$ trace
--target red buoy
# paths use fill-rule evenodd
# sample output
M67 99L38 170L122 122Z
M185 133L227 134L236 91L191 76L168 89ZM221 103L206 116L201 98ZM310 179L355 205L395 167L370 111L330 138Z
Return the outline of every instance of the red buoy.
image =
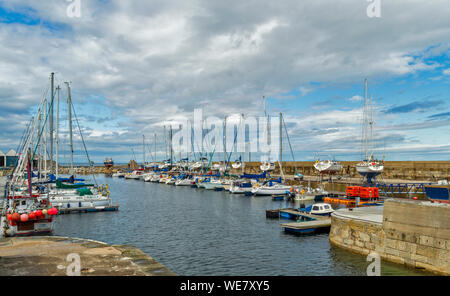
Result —
M20 217L20 221L23 222L27 222L29 218L27 214L22 214Z
M20 214L18 213L13 213L11 217L14 222L20 221Z
M34 212L30 212L28 216L30 220L34 220L36 218L36 214Z
M37 215L35 216L39 218L43 216L43 214L42 210L38 210L34 213Z
M417 197L413 197L413 200L417 200L418 198Z
M11 214L7 214L7 220L10 221L12 220L12 215Z

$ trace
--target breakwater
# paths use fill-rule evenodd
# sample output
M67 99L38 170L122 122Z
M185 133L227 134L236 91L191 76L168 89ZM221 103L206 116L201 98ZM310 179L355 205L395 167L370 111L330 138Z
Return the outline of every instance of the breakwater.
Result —
M450 179L450 161L386 161L383 174L378 178L381 180L398 180L435 181L443 179ZM283 173L288 177L294 175L296 170L305 176L311 176L317 178L318 174L314 167L314 162L282 162ZM355 168L356 161L342 161L343 169L339 175L345 180L350 181L349 179L361 179ZM116 172L119 170L126 170L131 168L127 165L115 166L111 168L107 168L103 166L94 166L92 169L93 174L108 174ZM260 162L247 162L245 165L245 172L253 174L260 173ZM91 170L88 166L77 166L74 173L81 174L90 174ZM69 167L60 167L60 173L65 174L69 173ZM280 168L277 162L276 167L272 175L280 175ZM243 173L241 169L237 170L231 172L237 174Z
M385 201L384 208L378 207L360 208L351 210L347 209L338 210L332 216L332 221L329 239L331 244L354 252L366 255L372 252L379 254L382 259L404 265L444 275L450 275L450 205L446 204L398 199L389 199Z

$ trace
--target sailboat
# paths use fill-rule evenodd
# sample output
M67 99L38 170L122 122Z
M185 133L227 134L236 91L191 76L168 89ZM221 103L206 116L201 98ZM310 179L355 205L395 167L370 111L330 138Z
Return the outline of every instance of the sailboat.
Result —
M342 169L342 165L340 162L333 160L325 159L327 160L323 160L317 159L314 165L315 169L319 171L319 173L324 174L335 174L341 171Z
M54 215L58 214L58 210L52 207L48 194L41 193L40 186L33 185L33 179L38 182L42 177L41 167L45 173L47 169L46 155L44 155L44 164L42 157L37 154L42 151L47 151L48 122L49 116L53 110L53 72L52 75L52 99L48 105L45 97L38 108L37 116L32 118L19 145L19 157L10 176L8 176L5 186L3 210L0 216L0 236L19 236L43 234L47 234L53 232L54 220ZM32 167L36 156L38 157L37 180L33 177L35 168ZM52 126L52 116L50 126Z
M368 183L372 183L376 178L377 175L381 174L384 170L384 163L375 159L373 153L373 127L374 123L373 116L373 110L372 99L368 100L367 93L367 79L365 79L365 87L364 108L363 112L362 135L362 145L364 152L364 158L361 162L356 164L356 169L359 174L366 178Z

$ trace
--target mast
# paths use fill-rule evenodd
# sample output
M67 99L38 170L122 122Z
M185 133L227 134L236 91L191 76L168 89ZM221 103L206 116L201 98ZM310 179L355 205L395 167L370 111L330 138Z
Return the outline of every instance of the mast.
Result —
M187 163L189 163L189 147L190 139L187 138L189 138L191 133L190 134L189 120L187 120L186 127L186 137L185 142L186 140L186 153Z
M71 169L71 173L72 177L74 175L73 164L73 142L72 127L72 123L71 104L72 106L71 97L71 91L70 87L69 82L65 82L67 86L68 90L68 100L67 98L68 106L68 114L69 126L70 144L71 165L70 167Z
M178 148L179 150L179 161L181 167L182 154L181 149L182 151L181 147L180 140L177 144L177 147L180 147ZM179 128L180 137L182 134L182 126L180 123Z
M59 175L59 110L60 90L60 86L58 85L56 89L57 91L56 111L56 134L55 138L56 146L56 179L58 179Z
M154 151L155 155L154 158L155 166L157 161L156 150L156 133L154 133Z
M54 106L53 108L55 94L54 93L54 74L52 71L51 76L51 90L50 109L50 124L49 128L50 134L50 168L52 174L53 172L53 141L54 121Z
M364 150L365 160L368 160L368 129L368 113L367 115L368 110L367 105L368 105L367 98L367 77L365 80L365 88L364 107L364 113L363 118L364 116L363 123L363 134Z
M48 126L46 121L45 119L44 121L44 141L43 145L44 161L44 180L48 179L47 178L47 149L48 141L47 143L48 131ZM46 119L48 114L48 109L47 99L44 99L44 106L45 110L44 117Z
M164 137L165 153L165 161L166 161L168 156L167 149L166 133L166 127L164 124Z
M241 164L242 172L243 175L245 172L244 164L245 162L245 138L246 140L245 133L244 115L245 114L241 114L241 129L243 142L241 154L242 156Z
M282 161L282 154L283 144L282 137L283 139L282 126L283 119L282 114L280 111L280 115L279 130L279 158L280 164Z
M170 148L169 146L170 152L170 164L174 163L173 162L173 157L172 142L172 138L173 134L171 133L173 133L172 129L172 125L170 125L169 134L170 132L169 136L170 134Z
M373 158L373 152L374 148L373 143L373 123L374 125L373 118L373 99L371 95L370 100L370 120L369 124L370 130L369 148L370 154L370 160L374 159Z
M145 170L145 135L143 135L143 164Z
M226 121L227 117L225 116L224 120L223 129L223 144L224 150L223 148L224 154L224 165L226 168L227 164L227 152L226 147L227 149L226 145L227 147L226 138Z

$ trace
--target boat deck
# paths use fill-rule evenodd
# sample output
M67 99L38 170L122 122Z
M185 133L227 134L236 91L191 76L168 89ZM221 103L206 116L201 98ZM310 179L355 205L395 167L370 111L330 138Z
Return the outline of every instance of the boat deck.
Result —
M82 207L72 208L58 209L58 214L62 214L81 213L95 212L114 211L118 211L119 207L118 204L116 204L111 206L105 207L97 207L99 208L93 207Z

